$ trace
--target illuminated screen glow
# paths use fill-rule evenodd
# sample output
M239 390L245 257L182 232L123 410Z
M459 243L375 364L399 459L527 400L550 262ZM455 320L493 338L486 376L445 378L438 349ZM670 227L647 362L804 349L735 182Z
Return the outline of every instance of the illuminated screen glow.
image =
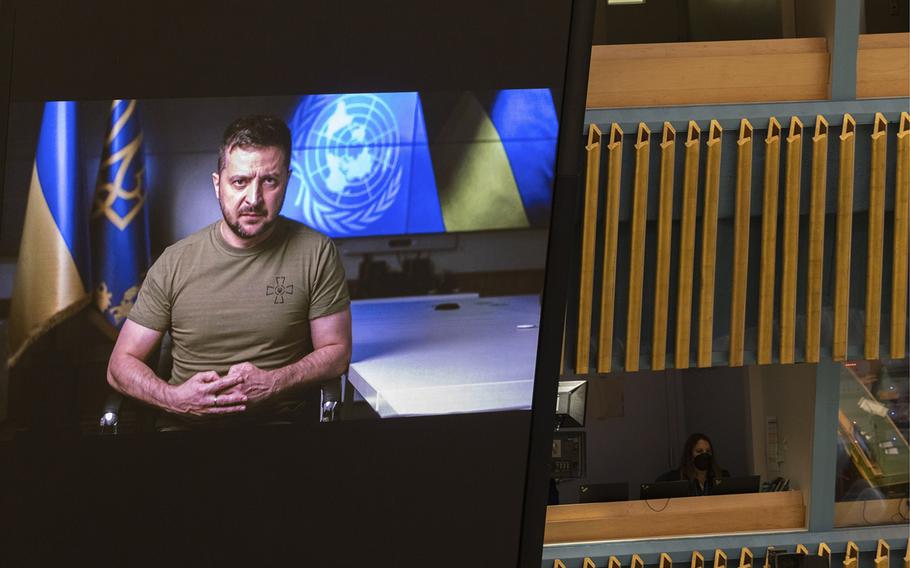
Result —
M312 95L302 97L289 123L293 138L292 176L282 214L336 237L547 227L554 171L558 123L552 96L548 89L511 89L488 93L465 92L446 96L452 104L424 106L424 100L435 96L415 92Z

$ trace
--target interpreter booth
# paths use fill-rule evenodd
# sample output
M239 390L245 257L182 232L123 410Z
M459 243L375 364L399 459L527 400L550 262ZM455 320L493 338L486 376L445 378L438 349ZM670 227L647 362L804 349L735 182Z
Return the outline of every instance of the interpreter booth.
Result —
M578 213L578 250L568 306L560 393L552 451L550 502L546 522L544 567L556 561L608 566L635 553L647 563L710 561L714 549L733 560L748 548L772 566L770 547L791 554L809 549L814 559L819 542L835 551L834 563L849 559L847 543L860 542L869 563L880 538L884 557L906 546L910 468L908 441L907 258L908 149L910 117L900 99L871 101L853 113L825 115L820 108L776 105L777 116L700 117L698 107L688 107L691 120L635 121L636 111L588 111L587 178Z

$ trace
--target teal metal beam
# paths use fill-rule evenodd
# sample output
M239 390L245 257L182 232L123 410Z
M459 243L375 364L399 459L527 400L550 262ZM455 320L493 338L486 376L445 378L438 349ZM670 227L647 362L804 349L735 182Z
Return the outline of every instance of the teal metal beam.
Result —
M811 488L809 498L809 531L826 531L834 528L834 516L837 451L837 420L839 407L841 364L830 361L823 361L817 364L815 382L815 413L812 437L812 461Z
M756 129L763 128L771 116L782 117L799 116L808 125L814 122L814 117L820 114L826 117L831 127L840 126L844 112L851 114L858 124L872 124L875 112L882 112L890 122L898 121L901 112L910 107L910 97L856 100L820 101L710 105L600 109L588 109L585 115L585 126L594 123L600 125L616 123L626 132L634 131L640 121L648 124L654 130L667 120L680 132L685 131L688 120L694 120L701 124L713 119L717 119L725 130L737 130L741 118L748 118Z
M833 29L828 36L828 48L830 56L830 99L837 101L844 101L856 99L858 41L860 28L861 2L854 0L835 0Z

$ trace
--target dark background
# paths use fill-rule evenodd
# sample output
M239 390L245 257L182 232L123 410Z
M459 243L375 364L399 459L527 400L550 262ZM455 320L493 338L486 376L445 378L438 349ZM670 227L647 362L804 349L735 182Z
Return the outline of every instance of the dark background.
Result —
M520 412L341 423L247 431L101 437L81 435L71 415L54 413L67 398L67 360L62 337L51 334L34 348L42 354L42 376L34 376L23 411L26 426L0 448L0 564L12 566L99 562L117 566L154 565L459 566L505 566L517 563L523 521L537 527L524 546L538 547L543 529L546 462L531 467L532 490L526 491L526 471L549 443L552 414L535 426L532 460L528 453L532 413ZM112 1L0 0L0 160L5 154L9 101L281 95L314 92L476 89L550 87L560 107L565 82L572 2L557 0L433 3L410 0L376 3L199 1L190 6L173 0L131 4ZM556 359L544 346L557 346L561 322L548 331L546 322L561 312L564 269L547 279L560 284L544 302L535 403L555 397ZM584 83L570 94L577 109L561 139L557 192L574 191L577 151L566 155L566 140L580 138ZM572 62L571 75L586 76L587 59ZM584 55L590 44L590 31L574 48ZM541 360L554 378L542 385ZM551 245L566 241L560 230Z

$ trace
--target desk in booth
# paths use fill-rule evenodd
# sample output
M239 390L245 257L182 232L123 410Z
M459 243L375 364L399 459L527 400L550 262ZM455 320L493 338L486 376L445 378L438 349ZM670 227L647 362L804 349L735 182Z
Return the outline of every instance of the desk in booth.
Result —
M358 301L352 302L353 352L348 378L349 382L380 417L407 416L531 409L540 313L539 297L535 295L479 298L475 294L439 297L430 296ZM441 304L457 304L457 309L434 309Z
M806 512L801 491L705 496L603 503L575 504L549 506L547 511L544 542L550 544L694 535L702 536L706 535L789 530L798 530L806 527Z

